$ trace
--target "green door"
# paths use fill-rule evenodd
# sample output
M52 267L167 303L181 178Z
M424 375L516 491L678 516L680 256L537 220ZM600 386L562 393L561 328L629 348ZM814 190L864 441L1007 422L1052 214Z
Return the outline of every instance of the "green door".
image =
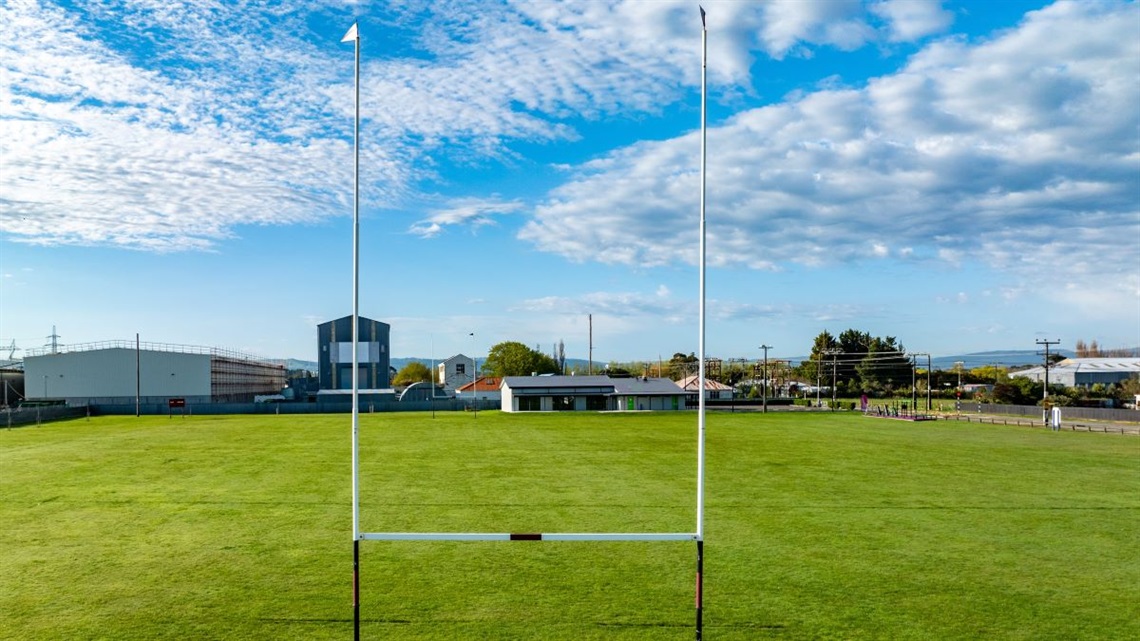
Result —
M627 397L626 400L627 410L631 411L635 409L635 397Z

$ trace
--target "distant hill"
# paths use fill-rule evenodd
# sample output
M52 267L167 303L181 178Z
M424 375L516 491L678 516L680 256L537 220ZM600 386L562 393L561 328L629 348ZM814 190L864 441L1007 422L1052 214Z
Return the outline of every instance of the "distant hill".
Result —
M1009 367L1020 367L1038 365L1043 364L1043 356L1036 350L1007 350L1003 351L990 351L978 352L954 356L946 356L934 357L931 362L933 369L948 370L955 369L955 362L962 362L965 369L994 365ZM1075 353L1070 350L1060 349L1049 351L1067 358L1073 357Z
M287 359L269 359L273 362L281 364L285 367L287 371L292 370L307 370L314 373L317 373L318 367L318 362L289 358Z

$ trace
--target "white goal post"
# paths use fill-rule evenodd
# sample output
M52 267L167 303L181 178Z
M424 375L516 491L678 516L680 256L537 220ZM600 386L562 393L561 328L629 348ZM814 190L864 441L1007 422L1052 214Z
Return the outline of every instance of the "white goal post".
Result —
M353 24L340 42L353 42L355 51L354 83L355 93L354 150L353 242L352 367L352 486L354 639L360 640L360 541L619 541L692 541L696 543L695 633L697 641L702 640L705 452L705 403L706 368L705 345L706 186L707 42L706 11L700 6L702 42L700 150L699 331L698 423L697 458L696 525L694 532L654 533L534 533L362 532L360 528L359 463L359 357L357 349L359 314L359 221L360 37L357 23ZM433 397L435 383L433 371Z

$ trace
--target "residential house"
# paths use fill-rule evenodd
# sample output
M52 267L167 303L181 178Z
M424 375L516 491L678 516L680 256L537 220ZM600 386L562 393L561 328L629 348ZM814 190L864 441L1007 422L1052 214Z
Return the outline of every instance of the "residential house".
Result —
M436 382L448 388L455 389L472 382L476 369L475 360L462 354L457 354L437 364Z
M707 378L705 379L705 400L723 399L728 400L733 398L734 391L732 387ZM699 375L691 375L683 378L676 384L682 388L695 396L700 388Z

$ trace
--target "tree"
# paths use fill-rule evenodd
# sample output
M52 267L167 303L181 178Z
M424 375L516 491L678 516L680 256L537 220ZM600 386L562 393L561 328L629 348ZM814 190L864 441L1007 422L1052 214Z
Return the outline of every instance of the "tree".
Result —
M552 354L552 357L558 368L558 373L562 374L566 374L566 359L564 342L561 338L554 347Z
M506 376L528 376L533 373L542 374L549 374L558 373L558 366L551 357L514 340L497 344L491 348L481 368L484 375L501 377Z
M432 378L430 368L422 363L417 361L411 361L404 366L395 376L392 381L392 385L401 387L409 385L416 382L431 382Z
M674 354L668 363L671 380L679 380L689 375L697 373L699 368L698 359L694 353L687 355L678 352Z
M1009 377L1007 368L994 365L987 365L974 368L962 374L962 383L992 383L996 384L1007 380Z
M814 340L809 360L801 363L799 374L813 384L827 380L826 384L830 386L831 372L831 364L822 362L830 359L829 351L839 349L839 345L835 338L826 330L817 335Z
M884 338L874 337L869 340L865 355L856 369L856 373L866 389L881 388L887 391L888 381L892 382L889 386L903 386L912 379L912 365L905 353L905 347L899 343L895 337L888 336Z

